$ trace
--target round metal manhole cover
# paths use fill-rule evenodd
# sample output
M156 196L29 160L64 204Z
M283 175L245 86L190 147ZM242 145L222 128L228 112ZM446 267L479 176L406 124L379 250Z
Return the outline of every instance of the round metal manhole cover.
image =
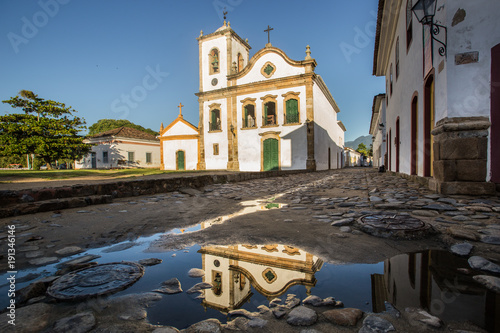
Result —
M144 272L143 266L132 262L121 262L119 263L111 263L103 264L75 271L64 275L58 279L48 288L47 293L54 298L61 300L74 300L103 295L116 292L125 289L134 283L143 276Z
M384 237L407 238L415 238L422 237L433 231L432 227L421 220L408 215L388 214L376 214L374 215L366 215L358 219L363 231L364 231L375 236Z

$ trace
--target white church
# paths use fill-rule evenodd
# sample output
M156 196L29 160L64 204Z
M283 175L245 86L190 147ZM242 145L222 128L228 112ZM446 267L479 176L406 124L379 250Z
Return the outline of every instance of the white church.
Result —
M202 34L197 38L199 45L199 91L196 95L199 101L199 123L197 128L182 118L182 105L177 119L164 128L162 123L159 138L161 142L161 168L165 170L224 170L247 171L290 170L306 169L311 170L321 170L341 168L343 164L344 126L337 118L339 108L321 77L314 72L317 63L311 56L311 51L307 45L305 60L291 60L281 49L273 47L270 42L250 59L249 55L250 45L232 30L229 23L224 25L209 35Z

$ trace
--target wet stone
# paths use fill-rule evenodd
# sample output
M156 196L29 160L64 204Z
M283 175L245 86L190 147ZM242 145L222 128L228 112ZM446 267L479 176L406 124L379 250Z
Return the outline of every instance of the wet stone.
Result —
M162 259L154 258L150 258L146 259L142 259L138 261L139 264L145 266L152 266L160 264L163 260Z
M431 204L423 207L423 208L432 210L447 211L453 211L457 210L457 208L453 206L446 204L439 204L435 203L437 204Z
M188 294L197 293L197 292L201 292L205 289L209 289L213 287L212 286L210 283L202 282L196 284L187 291Z
M430 217L434 217L438 215L439 215L439 213L433 210L415 210L411 212L411 214L417 216Z
M346 308L344 309L336 309L330 310L323 312L323 315L331 322L337 325L346 326L355 326L359 320L363 315L363 311L355 308Z
M58 333L64 333L68 332L77 333L84 333L89 331L96 325L96 320L92 312L83 312L76 315L69 317L63 318L56 322L54 328L53 332Z
M192 325L183 331L185 333L221 333L222 331L222 327L220 321L216 319L209 319L202 321Z
M26 252L25 257L29 259L34 258L40 257L43 256L44 252L42 251L32 251L30 252Z
M440 328L442 325L442 323L440 319L430 314L424 310L420 309L412 308L407 308L406 311L409 320L411 325L413 326L417 326L419 322L420 323L424 324L429 327L436 329Z
M478 256L473 256L468 259L468 261L470 266L474 269L481 270L493 273L500 273L500 266L482 257Z
M459 215L452 217L452 220L457 221L470 221L470 218L466 216L462 215Z
M311 295L306 298L302 301L302 305L303 304L311 305L315 307L324 306L328 306L335 305L336 303L335 299L332 297L330 297L323 299L315 295Z
M353 222L354 222L354 218L344 218L333 222L331 225L334 226L339 227L344 226Z
M64 300L71 300L84 299L93 296L98 296L112 293L126 288L137 281L144 273L144 269L141 265L131 262L122 262L118 263L108 263L95 266L74 272L69 273L61 277L52 284L47 291L49 295L57 299Z
M29 264L38 266L45 265L58 262L59 260L59 258L55 257L44 257L40 258L37 258L29 261Z
M128 243L118 244L116 245L106 249L101 252L106 253L117 252L122 251L128 249L139 244L135 243L136 242L126 242Z
M390 303L386 301L384 303L386 311L385 309L384 313L388 313L390 315L395 318L399 318L401 317L401 313Z
M188 276L194 278L199 278L204 276L205 275L205 271L201 269L195 268L189 269Z
M476 214L478 215L471 215L470 217L473 219L489 219L489 216L480 214Z
M180 281L176 278L173 278L166 281L162 282L161 287L157 289L153 290L153 291L166 294L172 294L181 293L182 291L181 285Z
M499 294L500 290L500 278L492 276L484 275L477 275L473 277L474 280L482 284L488 288L489 289Z
M98 255L85 255L81 257L80 257L67 261L61 263L56 266L57 268L61 268L65 266L69 266L83 263L88 262L95 259L102 257Z
M486 235L482 235L480 239L482 243L484 243L496 245L500 245L500 236Z
M349 233L353 230L348 226L343 226L341 227L340 228L340 232L345 233Z
M475 241L477 240L477 237L475 233L471 231L465 230L459 228L453 227L452 227L448 229L449 234L455 238L461 239L465 239Z
M454 254L461 256L468 256L472 250L473 249L473 245L469 244L471 243L464 243L456 244L452 246L451 245L450 251Z
M287 323L294 326L309 326L314 324L317 320L317 315L315 311L304 306L299 306L292 310L288 315L287 319Z
M69 255L78 253L83 251L82 248L81 248L77 246L69 246L55 251L56 254L61 255Z
M272 312L275 317L275 318L279 319L285 316L287 313L289 309L282 305L275 306L277 307L272 308Z
M395 331L395 329L393 325L388 321L382 318L378 317L374 315L369 315L364 319L362 328L360 329L358 333L385 333L391 331Z

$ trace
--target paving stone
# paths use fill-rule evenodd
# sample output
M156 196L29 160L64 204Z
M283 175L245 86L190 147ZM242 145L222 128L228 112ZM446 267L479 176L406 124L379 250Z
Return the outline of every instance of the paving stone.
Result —
M454 227L450 227L448 230L451 236L456 237L454 238L465 239L475 241L479 238L477 236L474 232L466 230L459 228Z
M440 204L434 203L436 204L432 204L424 206L423 208L432 210L445 211L453 211L457 210L457 208L453 206L445 204Z
M478 256L473 256L468 259L468 261L470 266L474 269L481 270L493 273L500 273L500 266L482 257Z
M63 255L69 255L79 253L83 251L82 248L81 248L77 246L68 246L70 247L65 247L61 249L55 251L56 254Z
M473 277L474 280L482 284L488 288L489 289L497 293L500 293L500 278L492 276L484 275L477 275Z
M353 222L354 222L354 218L344 218L337 221L335 221L330 225L337 227L339 227L347 225Z
M55 323L53 332L60 333L72 332L73 333L84 333L89 331L96 325L96 320L92 312L88 311L86 312L79 313L73 316L67 317L59 320Z
M168 280L161 283L161 287L157 289L153 290L153 291L166 294L174 294L181 293L182 291L181 285L180 281L176 278L173 278Z
M473 245L469 244L471 243L464 243L456 244L452 246L451 245L450 251L454 254L461 256L468 256L472 250L473 249Z
M441 320L437 317L434 316L430 314L426 311L422 309L410 308L408 308L405 310L408 315L408 317L409 321L412 326L416 326L419 324L415 324L415 322L419 322L423 324L428 327L435 329L439 329L442 325L443 324Z
M322 313L326 318L328 320L333 323L337 325L346 326L356 326L357 322L363 315L363 311L355 308L347 308L343 309L337 309L329 310Z
M210 283L202 282L196 284L187 291L188 294L200 292L205 289L209 289L213 287L212 286Z
M474 219L489 219L489 216L482 214L478 214L476 215L471 215L471 218Z
M39 266L46 265L58 262L59 260L59 258L55 257L44 257L40 258L37 258L29 261L29 264Z
M463 215L459 215L452 217L452 220L457 221L468 221L472 220L468 217Z
M199 278L204 276L205 275L205 271L201 269L197 268L193 268L188 271L188 276L194 278Z
M40 257L44 255L44 252L42 251L32 251L30 252L26 252L25 257L29 259L34 258Z
M489 244L500 245L500 238L499 236L487 235L482 235L480 239L481 242Z
M340 227L340 232L345 233L350 233L352 231L351 227L347 226L344 226Z
M138 261L138 263L144 266L152 266L160 264L163 260L162 259L154 258L150 258L146 259L142 259Z
M391 331L395 331L395 329L393 325L388 321L387 320L377 316L373 315L369 315L364 319L362 328L357 332L360 333L385 333Z
M304 306L299 306L292 310L288 315L287 319L287 323L294 326L309 326L314 324L317 320L317 315L315 311Z
M433 210L415 210L411 212L412 215L428 217L434 217L440 214L437 211Z

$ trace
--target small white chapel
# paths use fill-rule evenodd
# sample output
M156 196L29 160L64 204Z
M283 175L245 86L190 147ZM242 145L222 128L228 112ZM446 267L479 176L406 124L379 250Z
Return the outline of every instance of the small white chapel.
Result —
M250 58L248 41L243 39L224 21L224 25L211 34L202 34L197 38L199 46L199 92L195 94L199 101L199 123L197 127L184 120L182 114L182 104L179 105L179 116L167 127L161 126L159 138L161 142L161 168L165 170L223 170L246 171L293 170L321 170L341 168L344 164L343 158L345 126L336 118L340 110L322 78L314 71L317 64L307 45L305 60L292 60L280 49L272 46L270 42Z

